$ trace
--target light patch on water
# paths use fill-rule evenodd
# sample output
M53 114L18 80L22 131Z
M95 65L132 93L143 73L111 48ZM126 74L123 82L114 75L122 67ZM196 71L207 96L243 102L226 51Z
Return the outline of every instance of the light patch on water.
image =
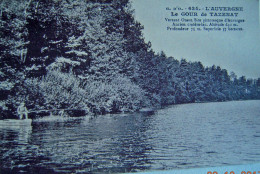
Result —
M64 116L54 115L50 115L52 116L48 116L34 119L33 122L64 122L76 120L85 119L89 118L89 116L81 117L72 117Z

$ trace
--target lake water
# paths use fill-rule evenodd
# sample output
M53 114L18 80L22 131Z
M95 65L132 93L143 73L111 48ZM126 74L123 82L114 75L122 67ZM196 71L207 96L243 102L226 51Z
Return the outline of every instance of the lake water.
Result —
M46 118L35 120L31 124L14 125L16 124L6 125L0 124L0 173L18 173L22 172L33 173L103 173L134 172L151 170L183 169L187 168L208 167L241 164L248 164L260 162L260 101L237 101L233 102L187 104L171 106L160 110L151 115L139 113L122 115L106 115L93 118L88 117L60 119Z

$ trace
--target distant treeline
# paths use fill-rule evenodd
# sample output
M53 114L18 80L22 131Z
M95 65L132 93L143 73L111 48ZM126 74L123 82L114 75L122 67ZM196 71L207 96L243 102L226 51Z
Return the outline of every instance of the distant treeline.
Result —
M123 112L133 112L145 107L158 107L171 104L181 103L253 99L260 99L260 79L247 79L243 76L238 78L234 73L228 74L227 70L215 66L209 67L204 67L201 62L188 62L184 59L179 61L171 57L167 57L163 52L155 54L151 47L151 43L146 43L142 34L143 26L135 20L129 0L41 0L37 1L31 0L1 0L0 5L0 108L1 118L16 118L16 108L24 101L29 110L52 109L75 109L84 110L88 113L101 114Z

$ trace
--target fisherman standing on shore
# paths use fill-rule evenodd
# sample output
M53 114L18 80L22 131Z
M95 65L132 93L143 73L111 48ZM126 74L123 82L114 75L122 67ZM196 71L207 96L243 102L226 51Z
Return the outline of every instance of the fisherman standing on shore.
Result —
M24 102L23 101L17 109L17 112L20 119L24 119L23 118L24 115L25 119L28 119L28 111L26 107Z

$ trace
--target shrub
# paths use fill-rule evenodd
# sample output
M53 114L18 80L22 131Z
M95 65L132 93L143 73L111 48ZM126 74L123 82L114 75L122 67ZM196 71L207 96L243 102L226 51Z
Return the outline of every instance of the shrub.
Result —
M35 85L39 90L43 97L45 101L45 107L51 109L57 109L61 108L72 109L82 109L87 110L88 108L86 104L87 103L86 92L85 90L80 87L80 80L74 75L70 72L71 73L63 73L59 71L55 70L53 70L48 72L46 76L42 77L42 79L38 80Z
M146 105L146 100L145 93L140 87L136 85L129 79L120 75L117 75L110 80L102 81L90 80L85 87L86 92L88 97L88 101L91 103L93 112L104 113L127 112L131 112L139 110L142 106Z

